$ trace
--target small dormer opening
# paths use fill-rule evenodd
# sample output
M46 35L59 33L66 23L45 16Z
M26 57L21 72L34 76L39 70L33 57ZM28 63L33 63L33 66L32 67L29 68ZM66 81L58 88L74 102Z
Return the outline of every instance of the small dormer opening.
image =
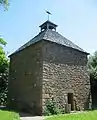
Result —
M42 28L41 29L41 31L43 31L49 29L57 31L56 30L57 25L49 21L47 21L38 27Z

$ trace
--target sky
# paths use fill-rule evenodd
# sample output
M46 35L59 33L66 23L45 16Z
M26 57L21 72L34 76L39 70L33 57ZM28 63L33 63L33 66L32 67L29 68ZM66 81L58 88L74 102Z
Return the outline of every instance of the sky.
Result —
M79 46L83 49L91 54L93 54L97 49L97 0L10 0L10 5L8 11L4 11L4 10L1 6L0 9L0 34L7 42L7 46L4 47L5 50L10 54L12 53L35 36L40 32L39 25L40 25L47 20L47 15L45 12L45 10L49 10L52 14L50 17L50 21L51 21L58 25L57 30L59 33Z

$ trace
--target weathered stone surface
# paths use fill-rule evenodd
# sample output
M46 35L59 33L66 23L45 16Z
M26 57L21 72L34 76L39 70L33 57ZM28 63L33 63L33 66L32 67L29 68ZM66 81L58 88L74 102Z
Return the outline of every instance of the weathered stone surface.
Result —
M87 101L89 96L90 88L89 78L88 74L85 73L86 69L86 66L76 66L60 65L60 68L59 65L55 65L54 63L44 63L43 65L45 73L45 75L43 71L43 76L45 79L43 79L43 87L44 85L43 89L44 93L43 91L43 99L45 95L46 94L50 94L48 95L49 97L50 98L54 97L56 100L57 101L62 105L67 103L66 99L65 97L67 93L74 93L75 101L77 105L78 106L74 106L76 107L79 106L81 110L85 108L84 106ZM48 68L49 65L49 73L48 71L46 68L46 67ZM49 96L51 93L52 95L53 96ZM53 73L52 76L50 73ZM46 79L46 81L44 80Z
M68 93L73 93L74 98L73 101L75 106L75 110L83 110L88 108L91 97L89 96L91 95L90 88L90 83L89 76L87 70L86 63L87 65L87 54L83 52L78 51L71 48L60 45L57 44L52 42L46 41L41 41L17 53L11 56L10 68L9 83L9 100L10 106L11 106L20 110L26 110L29 112L33 112L33 110L36 115L41 115L45 106L47 100L52 100L52 97L56 102L58 107L64 109L66 105L68 102Z
M8 97L9 99L9 103L10 107L11 107L18 110L26 112L29 112L33 114L41 115L41 110L42 106L41 102L42 98L42 62L41 57L42 53L41 48L41 43L37 43L39 44L34 44L34 45L27 48L19 52L14 55L11 56L10 61L10 67L9 84L9 93Z
M88 74L86 65L87 63L87 55L69 48L66 48L62 46L58 46L57 44L48 42L49 43L44 43L43 54L43 92L43 105L46 101L45 94L49 94L49 99L54 98L60 108L64 108L65 104L69 103L68 102L68 93L73 93L74 97L74 104L75 110L82 110L87 109L90 101L90 83L89 74Z

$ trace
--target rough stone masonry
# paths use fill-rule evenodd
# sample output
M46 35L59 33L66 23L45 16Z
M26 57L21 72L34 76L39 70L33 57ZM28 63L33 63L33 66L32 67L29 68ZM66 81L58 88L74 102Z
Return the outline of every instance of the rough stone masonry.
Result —
M43 87L43 105L44 107L46 102L49 98L51 101L52 97L57 103L59 107L60 108L64 109L66 104L68 104L68 93L73 93L74 110L84 110L89 108L89 103L91 103L91 96L90 85L90 81L89 74L87 70L87 55L73 49L68 48L63 46L58 45L54 43L48 42L47 44L46 42L43 48Z

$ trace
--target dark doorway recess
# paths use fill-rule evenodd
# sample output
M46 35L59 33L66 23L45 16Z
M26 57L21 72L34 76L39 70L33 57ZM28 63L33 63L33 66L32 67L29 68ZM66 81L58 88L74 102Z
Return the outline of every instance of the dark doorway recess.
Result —
M73 97L73 93L68 93L68 104L71 104L71 109L73 112L74 108L74 102Z

